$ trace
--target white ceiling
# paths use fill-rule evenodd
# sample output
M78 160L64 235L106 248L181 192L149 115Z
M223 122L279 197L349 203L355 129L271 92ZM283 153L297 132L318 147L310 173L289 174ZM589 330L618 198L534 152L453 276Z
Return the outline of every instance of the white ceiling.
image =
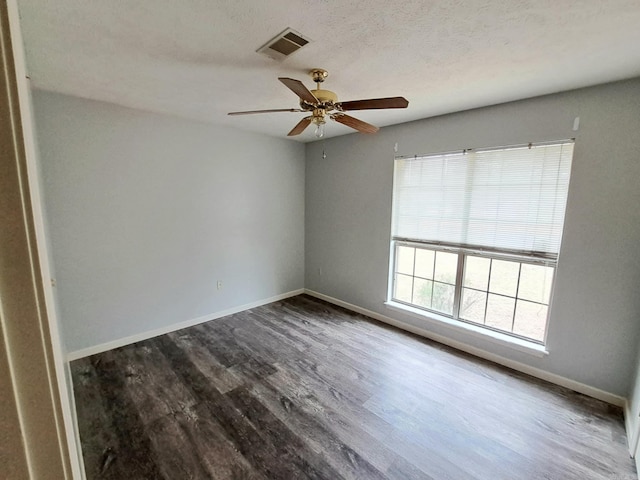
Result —
M640 0L268 0L134 0L19 0L29 73L35 87L149 111L167 113L284 138L304 113L277 113L235 117L225 115L229 111L297 107L296 96L276 79L281 76L296 78L313 88L307 71L314 66L327 69L331 74L324 87L338 93L340 101L403 95L410 102L407 110L353 112L354 117L381 126L616 80L640 76ZM294 28L313 41L280 63L254 52L286 27ZM353 131L332 121L327 127L328 137ZM311 127L297 140L315 140Z

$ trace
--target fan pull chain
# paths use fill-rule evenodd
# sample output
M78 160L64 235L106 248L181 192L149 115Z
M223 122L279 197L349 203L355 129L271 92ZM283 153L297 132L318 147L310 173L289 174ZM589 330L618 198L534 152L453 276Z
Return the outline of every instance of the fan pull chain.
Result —
M322 148L323 146L322 153L322 158L324 159L328 158L327 157L325 150L325 140L324 137L322 141L323 143Z

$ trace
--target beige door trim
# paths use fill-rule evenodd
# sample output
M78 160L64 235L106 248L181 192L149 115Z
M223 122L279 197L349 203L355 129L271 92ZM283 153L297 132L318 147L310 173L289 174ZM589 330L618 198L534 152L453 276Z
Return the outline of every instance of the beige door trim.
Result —
M0 306L1 346L0 371L4 365L10 378L2 378L11 388L1 391L2 400L15 405L9 422L12 427L18 426L22 439L0 436L0 450L3 454L3 469L15 476L3 478L25 479L69 479L73 478L61 398L68 394L59 387L65 384L60 365L56 368L56 360L61 354L58 342L54 344L51 333L36 230L42 218L34 219L30 180L30 174L25 145L33 146L33 139L24 133L19 94L20 82L27 80L16 75L18 62L22 61L12 46L13 41L22 52L16 1L0 1L0 47L2 70L0 77L0 227ZM29 477L24 476L25 465L28 470ZM31 120L29 111L26 119Z

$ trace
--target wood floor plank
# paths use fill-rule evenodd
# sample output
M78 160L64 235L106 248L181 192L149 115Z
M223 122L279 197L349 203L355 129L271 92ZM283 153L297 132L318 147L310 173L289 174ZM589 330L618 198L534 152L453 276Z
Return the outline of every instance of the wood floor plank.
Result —
M125 385L129 400L136 409L137 414L143 424L147 425L160 418L168 415L186 411L192 408L197 402L187 387L179 379L171 368L165 357L152 342L141 342L134 348L124 348L118 352L118 361L124 370L125 378Z
M237 451L232 442L223 435L223 430L204 405L198 404L188 414L178 413L161 418L151 426L149 433L154 449L165 454L159 456L159 467L166 479L212 479L221 480L232 479L255 480L267 480L264 476L253 468L247 460Z
M282 403L270 402L276 405L276 411L289 423L299 427L299 434L304 436L307 431L315 431L314 440L320 444L319 448L342 443L347 445L378 470L384 471L398 458L392 449L379 442L362 428L364 423L369 423L372 417L358 402L353 402L348 396L325 384L310 382L306 378L295 375L291 370L282 365L276 373L262 384L266 387L270 387L286 398L292 399L296 404L296 410L280 408ZM269 391L255 386L253 392L261 398L269 395ZM312 427L305 426L312 420L318 423ZM376 426L382 431L388 426ZM322 431L322 435L318 434L317 431ZM325 439L320 443L320 437Z
M311 348L316 348L325 349L331 346L327 341L326 336L322 335L323 330L321 326L313 324L306 319L299 317L288 310L288 304L285 302L280 302L276 310L261 313L260 319L265 328L270 328L285 337L291 336L298 342L306 343Z
M209 351L211 355L220 363L226 367L241 363L247 362L253 357L241 348L233 337L232 332L227 332L221 321L214 325L210 323L198 325L192 328L193 333Z
M427 474L418 468L413 464L407 461L403 457L398 457L394 463L390 465L386 472L388 478L408 480L438 480L438 479Z
M352 448L359 449L363 457L368 458L373 455L372 464L377 464L376 455L386 458L402 457L416 465L418 469L444 479L474 479L479 478L467 472L451 461L449 452L443 452L439 445L439 439L435 439L435 447L425 448L424 442L419 437L412 435L405 435L401 425L394 425L363 407L359 401L350 399L348 394L341 393L334 388L323 384L317 377L297 376L291 371L281 371L274 375L267 382L271 384L281 378L279 387L281 391L290 393L291 398L301 398L305 401L300 405L307 417L314 418L326 425L331 433L348 440ZM350 439L346 429L358 435L357 439ZM395 457L390 457L389 451L394 453Z
M106 399L102 396L96 372L90 356L74 362L72 370L78 427L82 436L82 453L89 478L102 478L106 480L116 480L123 477L124 473L121 468L121 456L115 456L120 449L120 444L114 429L112 418L105 405Z
M186 478L191 479L204 479L211 478L211 474L207 470L202 456L193 448L195 444L190 440L188 426L192 421L189 416L182 413L176 413L172 415L167 415L157 419L147 429L147 435L154 450L165 454L157 456L157 466L163 478L170 479Z
M188 354L190 360L211 382L221 393L225 393L241 385L243 380L223 365L215 358L202 340L202 335L189 334L185 332L175 332L166 335L180 348Z
M247 479L486 480L604 480L636 478L634 463L628 454L621 409L376 322L304 294L77 361L71 364L83 456L88 479Z
M176 373L185 383L190 385L193 392L221 426L225 434L238 450L252 465L255 469L264 474L267 478L278 479L303 478L314 478L306 472L296 470L288 458L280 458L274 446L264 441L253 425L235 408L233 404L210 383L209 379L190 362L188 355L167 337L159 337L157 341Z
M304 441L303 437L294 434L288 426L276 416L255 397L244 388L239 388L226 394L242 414L246 416L261 434L264 440L274 446L280 458L289 457L296 468L304 472L311 478L317 479L330 478L339 478L339 474L334 469L323 457L309 447Z
M368 479L375 480L385 478L383 474L349 445L346 444L325 425L326 423L321 420L323 413L322 408L316 408L314 417L300 409L299 400L308 401L307 396L303 399L299 397L289 397L280 392L270 383L253 384L252 392L258 399L266 405L271 412L283 422L287 423L300 436L310 442L314 450L325 454L333 468L340 473L339 478L362 479Z
M164 478L160 472L151 446L149 438L146 434L143 422L128 395L126 384L127 373L118 360L118 352L105 352L93 363L96 373L96 378L107 412L111 419L113 431L118 440L118 447L113 453L115 460L113 464L119 466L121 473L132 479L139 479ZM93 468L89 470L102 472L108 469L107 465L99 469ZM135 347L123 347L129 349Z

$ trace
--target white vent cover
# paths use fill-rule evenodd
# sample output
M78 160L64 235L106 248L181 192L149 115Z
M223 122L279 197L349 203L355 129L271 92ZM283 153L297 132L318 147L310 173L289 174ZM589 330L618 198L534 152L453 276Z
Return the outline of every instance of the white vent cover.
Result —
M290 28L287 28L256 51L276 60L283 60L293 53L301 48L311 41L298 32Z

